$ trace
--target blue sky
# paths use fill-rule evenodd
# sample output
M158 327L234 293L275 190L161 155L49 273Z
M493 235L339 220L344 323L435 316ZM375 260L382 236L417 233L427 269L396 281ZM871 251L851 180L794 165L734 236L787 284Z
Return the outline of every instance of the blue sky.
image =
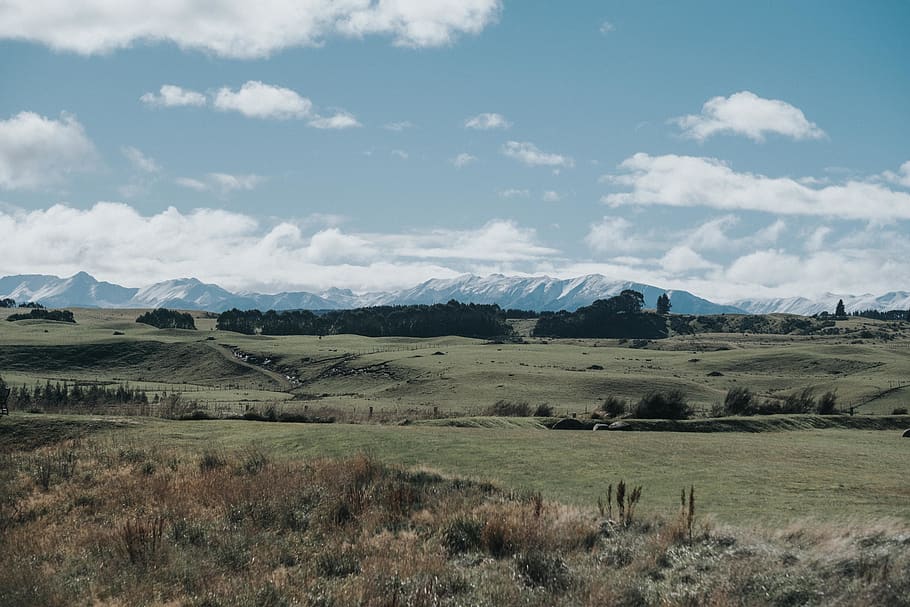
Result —
M12 0L0 8L0 274L88 272L133 287L176 276L193 276L235 289L387 289L462 273L573 276L590 273L689 290L714 299L910 290L908 222L910 218L910 4L901 1L768 3L690 2L570 2L471 0L367 0L246 3L234 0L175 2L167 13L145 2L86 0L61 17L49 1Z

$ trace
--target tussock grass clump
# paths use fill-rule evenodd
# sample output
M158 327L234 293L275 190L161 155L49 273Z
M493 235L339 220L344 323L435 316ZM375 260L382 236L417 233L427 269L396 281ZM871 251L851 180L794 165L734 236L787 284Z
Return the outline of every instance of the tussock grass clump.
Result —
M539 492L501 490L493 485L390 467L362 454L340 459L282 460L251 446L233 453L211 446L197 457L156 449L135 449L143 458L121 457L134 448L115 439L105 442L86 441L5 456L0 487L3 503L0 533L0 604L24 606L84 604L265 605L493 605L714 604L905 604L910 592L910 528L900 523L819 526L799 525L768 533L718 529L702 520L693 486L681 493L678 512L668 519L642 519L636 507L651 494L644 488L620 483L608 486L598 512L546 500ZM30 474L39 457L53 460L61 449L72 451L79 473L54 476L46 491ZM154 464L155 474L143 474L142 461Z

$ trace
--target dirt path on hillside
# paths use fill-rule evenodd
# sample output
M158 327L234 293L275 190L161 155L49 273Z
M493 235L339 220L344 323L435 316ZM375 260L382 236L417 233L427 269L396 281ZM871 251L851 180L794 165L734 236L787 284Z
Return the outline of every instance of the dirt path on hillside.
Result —
M237 358L230 349L216 343L206 342L206 344L217 352L219 352L223 357L237 365L243 366L256 371L279 383L282 391L290 392L295 387L283 374L268 370L260 366L243 361Z

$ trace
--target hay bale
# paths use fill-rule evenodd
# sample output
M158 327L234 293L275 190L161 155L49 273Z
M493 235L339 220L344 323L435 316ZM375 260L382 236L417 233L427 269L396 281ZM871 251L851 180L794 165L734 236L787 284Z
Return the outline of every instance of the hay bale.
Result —
M593 429L594 431L605 430L609 430L609 424L599 423L598 423L594 425Z
M616 431L627 430L631 429L631 425L627 422L623 421L618 421L611 424L608 429L612 431Z
M906 429L902 434L902 437L906 438L910 438L910 429Z
M580 421L574 418L564 418L552 426L552 429L557 430L583 430L587 427Z

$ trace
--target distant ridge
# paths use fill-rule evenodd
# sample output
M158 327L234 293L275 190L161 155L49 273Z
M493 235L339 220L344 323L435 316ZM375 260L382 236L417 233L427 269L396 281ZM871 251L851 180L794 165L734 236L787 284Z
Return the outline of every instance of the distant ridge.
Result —
M219 312L232 308L249 309L339 309L378 305L395 305L443 303L452 299L467 303L497 304L504 308L515 308L542 311L574 310L595 300L616 295L626 288L643 292L646 307L655 307L658 296L666 292L671 300L673 312L694 314L747 313L788 313L808 315L823 311L833 312L837 300L843 298L847 311L872 309L910 309L910 292L893 292L877 297L868 294L857 296L828 294L822 302L804 298L774 299L744 299L728 305L715 303L683 290L668 290L641 283L612 280L597 274L568 279L556 279L548 277L512 277L496 274L487 276L465 275L450 279L431 279L410 288L394 291L358 294L346 289L331 288L320 293L288 292L273 294L231 292L217 285L205 283L195 278L172 279L140 288L130 288L99 281L84 271L67 278L47 275L19 275L0 278L0 298L13 298L18 302L35 301L50 307L146 308L162 307Z

